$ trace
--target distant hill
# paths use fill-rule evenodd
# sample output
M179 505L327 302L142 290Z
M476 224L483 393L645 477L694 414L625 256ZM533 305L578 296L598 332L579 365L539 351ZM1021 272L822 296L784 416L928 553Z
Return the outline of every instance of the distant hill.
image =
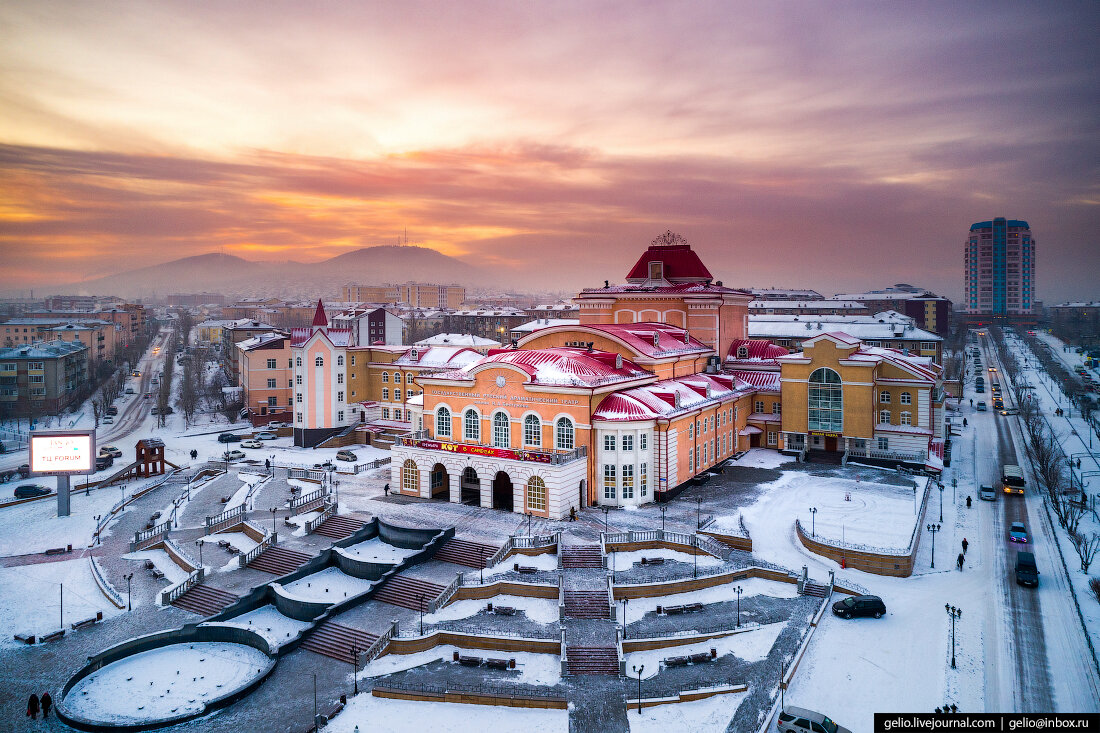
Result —
M316 263L250 261L236 256L213 253L189 257L76 283L47 285L38 289L50 292L148 298L172 293L215 292L236 296L270 294L291 298L333 297L344 284L355 282L363 284L401 283L411 281L478 285L488 281L487 272L429 248L410 246L380 246L355 250Z

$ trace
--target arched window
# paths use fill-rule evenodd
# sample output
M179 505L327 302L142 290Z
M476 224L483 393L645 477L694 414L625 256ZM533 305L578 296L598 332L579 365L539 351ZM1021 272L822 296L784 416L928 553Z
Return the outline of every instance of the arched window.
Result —
M436 414L436 437L451 437L451 413L447 407L440 407Z
M317 355L315 358L315 366L320 367L324 366L324 359L322 355Z
M464 413L464 436L465 440L476 442L480 440L480 417L476 411L477 410L469 409Z
M555 433L556 435L556 447L560 450L572 450L574 447L574 429L572 421L566 417L562 417L557 420Z
M504 412L498 412L493 417L493 446L501 448L508 448L510 445L510 427L509 416Z
M532 476L527 483L527 509L533 511L545 511L547 504L547 492L545 483L539 476Z
M747 347L743 346L739 346L737 350L737 358L744 359L748 357L748 352Z
M395 372L394 375L394 383L401 383L401 373L399 372Z
M302 360L300 356L296 358L296 366L301 367L302 365Z
M344 356L342 355L338 355L337 361L337 365L339 366L343 366L344 364Z
M381 374L381 379L382 383L388 383L389 381L389 373L385 371L384 370Z
M419 474L417 464L412 460L407 460L403 463L402 470L402 491L408 493L419 494Z
M900 398L900 403L904 405L908 405L912 404L912 397L910 392L905 391L901 393Z
M538 416L534 415L527 415L524 420L524 444L527 446L539 447L541 444L541 422Z
M838 373L828 368L818 368L810 376L808 382L808 430L839 432L843 430L843 400L841 380Z

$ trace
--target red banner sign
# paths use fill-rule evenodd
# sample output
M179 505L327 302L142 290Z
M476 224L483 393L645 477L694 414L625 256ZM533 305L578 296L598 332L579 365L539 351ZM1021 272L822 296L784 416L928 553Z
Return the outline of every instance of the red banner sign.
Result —
M418 440L414 441L406 441L405 444L411 447L496 458L543 463L550 464L552 454L532 451L518 451L478 445L448 443L431 440Z

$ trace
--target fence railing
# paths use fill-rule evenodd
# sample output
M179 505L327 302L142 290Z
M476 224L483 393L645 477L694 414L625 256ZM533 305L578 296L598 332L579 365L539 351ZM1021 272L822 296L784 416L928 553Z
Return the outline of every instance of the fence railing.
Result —
M209 517L205 518L204 534L208 535L219 530L241 522L242 521L245 509L244 505L240 505L213 517Z
M446 587L441 591L439 595L428 604L427 613L434 613L448 602L456 593L462 582L462 573L457 573L455 579Z
M188 578L176 585L163 590L160 595L160 605L165 606L169 605L189 590L203 581L205 573L204 568L200 567L189 575Z
M197 562L180 547L175 541L166 538L164 542L165 551L167 552L172 560L189 572L192 572L200 567L199 563Z
M554 534L525 536L512 536L510 540L513 549L535 549L553 546L558 543L558 534Z
M305 528L306 534L310 534L314 531L323 523L328 519L335 515L339 505L335 502L325 504L322 512L316 517L306 523Z
M483 695L487 697L501 697L510 699L519 698L533 698L551 700L566 700L560 693L540 688L526 688L511 686L498 686L467 684L432 685L422 683L396 682L387 680L384 684L375 685L373 689L382 690L392 690L404 692L419 692L433 695L444 695L449 692L473 695Z
M601 533L601 540L604 548L611 544L622 544L644 542L662 542L697 548L722 559L728 559L731 549L727 546L708 536L655 529L612 533Z
M277 543L278 539L277 533L273 532L269 534L249 552L238 555L238 563L241 568L245 567L266 550Z
M323 481L326 474L325 470L308 468L288 468L288 478L293 479L308 479L316 481Z
M360 654L358 662L360 667L364 666L380 655L385 649L393 637L398 625L394 623L365 650Z
M143 530L136 533L134 539L130 544L130 551L132 552L141 550L163 541L172 527L172 523L170 519L149 529Z
M498 549L493 555L488 557L484 560L483 567L492 567L503 560L512 550L514 537L510 537L501 548Z
M94 579L102 592L115 607L121 609L127 605L122 599L120 594L106 579L96 559L93 555L88 555Z
M296 515L315 509L323 505L329 492L325 486L318 489L291 500L290 504L291 514Z

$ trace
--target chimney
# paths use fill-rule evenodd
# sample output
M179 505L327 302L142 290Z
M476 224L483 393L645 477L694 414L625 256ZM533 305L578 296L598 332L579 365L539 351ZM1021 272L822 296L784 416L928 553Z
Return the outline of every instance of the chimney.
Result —
M609 288L609 280L607 280L605 279L604 289Z

